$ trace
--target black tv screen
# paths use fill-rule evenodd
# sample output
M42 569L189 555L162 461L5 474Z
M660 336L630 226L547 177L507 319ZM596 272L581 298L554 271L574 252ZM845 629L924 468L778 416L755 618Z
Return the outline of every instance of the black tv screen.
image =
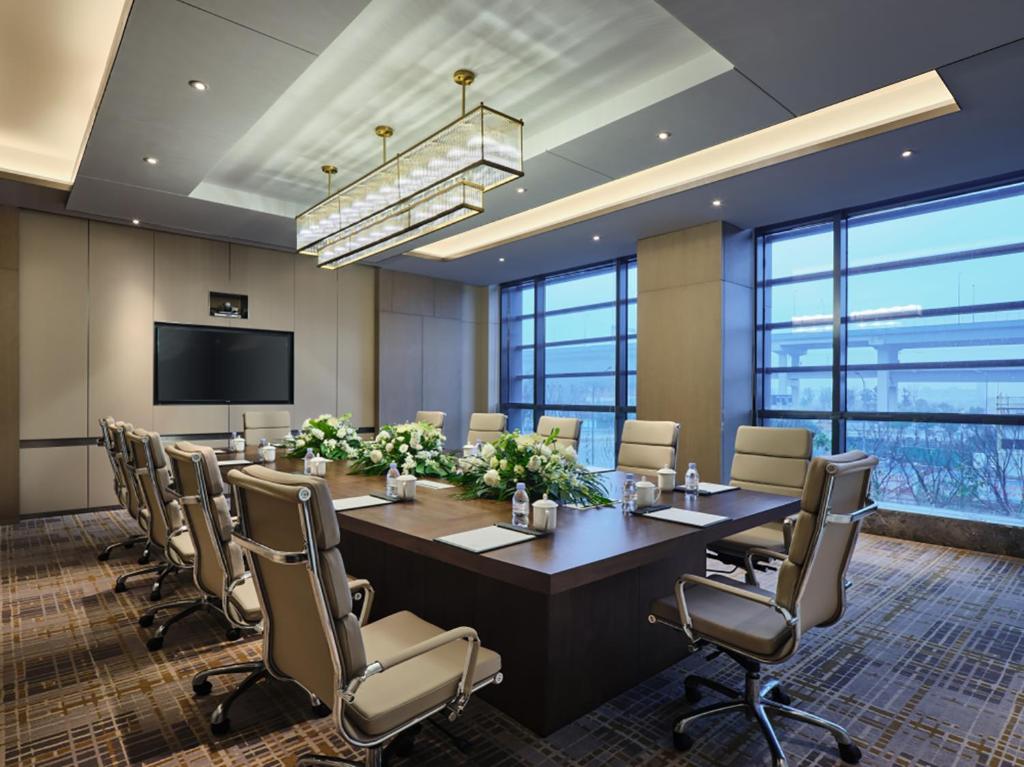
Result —
M291 404L293 400L293 332L238 329L234 328L155 323L154 404L203 404L224 403L247 404Z

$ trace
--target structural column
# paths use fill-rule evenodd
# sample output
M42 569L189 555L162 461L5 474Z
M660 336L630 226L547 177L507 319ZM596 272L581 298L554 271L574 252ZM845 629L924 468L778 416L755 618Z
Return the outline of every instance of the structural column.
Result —
M637 249L638 275L637 411L638 419L679 421L681 429L678 463L681 471L689 461L696 461L703 480L715 482L728 480L737 426L753 422L754 250L752 235L723 222L714 222L638 241Z

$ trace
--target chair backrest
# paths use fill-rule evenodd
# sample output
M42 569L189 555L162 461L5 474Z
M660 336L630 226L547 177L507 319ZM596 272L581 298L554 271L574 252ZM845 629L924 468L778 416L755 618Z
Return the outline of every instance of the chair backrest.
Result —
M732 463L730 484L752 490L796 497L803 492L812 450L812 434L808 429L800 428L742 426L737 430L734 459Z
M337 689L366 668L366 657L358 619L354 611L340 548L340 530L328 487L323 478L283 473L254 465L230 472L229 481L233 484L241 525L247 538L259 546L249 548L251 569L264 616L264 659L275 676L291 679L330 705ZM286 564L279 555L284 552L301 553L307 558L304 565ZM302 562L301 556L288 558Z
M839 620L845 609L846 571L858 537L861 518L870 512L868 497L871 472L879 460L860 451L852 451L843 454L815 458L812 462L802 496L788 556L780 566L776 594L778 604L799 617L800 630L805 631L816 626L829 625Z
M243 575L245 571L241 550L231 539L233 526L216 456L212 448L188 442L179 442L165 449L180 498L179 503L189 528L195 550L194 575L197 584L204 592L222 598L227 584Z
M626 420L623 425L619 451L617 470L636 473L654 473L665 467L676 469L677 446L680 428L678 423L669 421Z
M551 435L558 428L558 434L555 441L559 444L571 446L578 451L581 426L581 419L570 417L559 417L544 415L538 421L536 429L537 434L546 437Z
M121 505L130 511L129 507L127 486L123 473L121 463L118 458L117 449L116 420L112 417L105 417L99 419L101 441L111 466L113 486L116 498Z
M161 547L166 547L169 537L183 525L180 508L170 488L171 479L166 456L158 433L137 428L125 433L129 469L132 473L141 500L149 511L150 522L149 533L151 541Z
M446 417L446 413L441 411L417 411L415 418L415 422L425 422L443 430Z
M259 439L265 438L269 441L276 441L281 440L289 436L291 432L291 417L289 411L244 411L243 416L243 435L247 443L258 443Z
M472 445L479 441L486 443L494 441L506 431L507 417L504 413L473 413L470 417L466 444Z

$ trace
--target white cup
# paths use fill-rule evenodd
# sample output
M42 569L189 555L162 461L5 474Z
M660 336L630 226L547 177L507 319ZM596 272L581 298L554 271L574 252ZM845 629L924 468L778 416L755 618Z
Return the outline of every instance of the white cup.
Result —
M264 445L259 448L259 454L262 461L267 462L274 462L276 459L276 447L273 445Z
M462 451L463 457L472 457L475 453L475 445L467 444L462 447Z
M241 453L245 451L246 443L245 438L240 436L230 440L230 446L231 450L237 453Z
M637 508L644 508L655 504L661 494L661 489L654 484L646 480L646 478L642 478L636 485L637 497Z
M532 505L529 527L539 531L551 531L555 530L557 522L557 503L547 498L546 493L543 498L535 501Z
M417 478L413 475L406 474L398 477L397 482L397 490L398 498L407 501L411 501L415 500L416 494Z
M676 471L666 466L658 470L657 475L657 480L658 488L662 491L671 491L675 488L676 482Z
M310 461L311 469L310 473L315 476L325 476L328 459L324 458L321 456L316 456Z

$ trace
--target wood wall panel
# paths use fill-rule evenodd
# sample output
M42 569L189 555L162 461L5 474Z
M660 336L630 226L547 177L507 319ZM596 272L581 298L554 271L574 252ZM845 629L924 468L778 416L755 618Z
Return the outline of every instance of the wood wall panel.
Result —
M89 229L90 266L89 316L89 390L88 435L99 436L98 419L109 416L148 428L153 424L153 328L154 232L146 230L91 221Z
M87 508L88 504L88 489L87 446L82 446L22 449L20 456L20 503L22 515Z
M226 243L158 232L155 234L154 321L211 325L229 325L227 318L211 317L209 311L209 292L230 292L229 269L229 248Z
M24 439L81 437L87 433L88 325L88 223L84 220L34 213L24 213L20 220L19 296L20 436Z
M351 412L353 424L357 426L372 426L377 424L378 337L376 293L377 289L377 270L369 267L351 266L337 271L338 302L337 321L338 344L337 391L336 412Z
M230 292L248 295L248 320L229 320L230 326L247 328L292 331L295 325L295 271L297 258L296 254L239 245L230 245ZM306 260L313 260L308 257L302 256Z

